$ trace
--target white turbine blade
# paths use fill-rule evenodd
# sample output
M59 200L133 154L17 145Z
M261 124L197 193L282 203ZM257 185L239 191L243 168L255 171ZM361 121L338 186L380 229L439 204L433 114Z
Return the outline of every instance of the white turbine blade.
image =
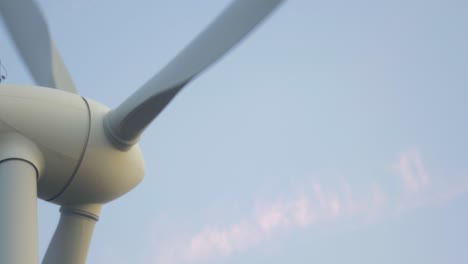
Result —
M38 6L31 0L0 0L0 11L17 48L29 70L38 85L42 86L55 88L71 92L76 93L76 89L70 76L50 36L47 24Z
M61 206L61 216L58 225L42 262L42 264L61 264L65 263L72 264L85 264L95 224L98 219L98 215L101 209L101 205L94 204L94 205Z
M126 149L134 144L142 132L184 86L197 75L216 61L226 53L245 36L260 22L274 10L283 0L236 0L225 10L193 41L164 68L118 107L110 112L106 117L106 130L110 138L118 148Z

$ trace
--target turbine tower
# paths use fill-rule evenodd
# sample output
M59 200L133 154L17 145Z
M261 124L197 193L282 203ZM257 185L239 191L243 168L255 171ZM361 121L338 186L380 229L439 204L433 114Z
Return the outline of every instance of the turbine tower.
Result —
M144 164L138 141L145 129L187 84L231 49L280 4L283 0L235 0L203 31L183 50L158 73L117 107L111 109L91 99L79 96L72 80L53 42L45 20L34 0L0 0L0 11L18 51L38 86L1 84L0 92L0 263L11 264L33 264L38 262L37 197L60 206L61 217L42 263L47 264L81 264L85 262L94 227L99 218L102 205L122 196L140 183L144 175Z

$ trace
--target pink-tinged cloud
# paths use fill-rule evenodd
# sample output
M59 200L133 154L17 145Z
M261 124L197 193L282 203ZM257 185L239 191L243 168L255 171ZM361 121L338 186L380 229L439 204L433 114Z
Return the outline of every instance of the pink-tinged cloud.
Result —
M392 165L394 170L401 179L404 185L405 190L409 192L416 192L420 191L429 184L429 177L423 164L421 156L418 150L413 148L400 155L398 161Z
M382 204L384 195L376 188L369 191L370 195L358 202L355 198L351 209L341 201L337 193L325 191L318 183L313 185L312 190L308 193L301 191L292 199L260 204L253 209L250 215L241 220L236 224L224 227L217 227L208 225L193 235L180 238L174 242L160 244L156 263L176 264L201 262L227 256L245 251L290 230L307 228L315 223L334 221L355 212L356 208L360 208L361 212L369 211L373 208Z
M327 190L318 182L309 185L308 189L301 188L292 194L291 199L284 199L273 202L258 204L254 208L251 213L230 226L222 227L207 225L195 234L180 237L173 241L160 244L157 254L156 263L174 264L195 263L228 256L248 250L268 240L275 239L280 234L296 229L305 229L316 223L332 223L350 216L360 218L366 223L377 220L384 212L388 215L392 215L430 204L445 201L468 191L468 184L453 184L446 188L426 188L430 180L423 163L422 157L419 151L414 148L401 154L391 167L402 181L402 188L406 191L399 197L390 196L378 183L371 183L366 191L360 191L357 197L350 184L342 179L341 184L341 190L333 192Z
M310 201L304 196L303 196L293 202L292 204L293 208L292 213L293 211L292 218L294 219L294 223L300 227L305 227L312 223L313 219L313 213L311 209Z
M335 193L328 193L324 192L322 186L318 183L314 183L312 186L312 190L314 194L314 195L318 202L320 207L321 216L324 217L338 217L342 213L344 209L342 204L337 194Z

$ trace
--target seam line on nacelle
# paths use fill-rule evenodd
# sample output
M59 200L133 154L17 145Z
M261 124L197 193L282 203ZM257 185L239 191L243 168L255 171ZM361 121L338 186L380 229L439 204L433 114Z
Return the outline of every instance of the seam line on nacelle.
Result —
M72 174L68 180L62 188L57 194L50 198L45 201L51 201L56 199L64 193L66 189L70 186L78 171L84 158L85 154L88 144L90 136L91 126L91 112L89 104L85 98L81 97L85 103L86 107L88 111L88 131L85 139L85 143L81 152L79 159L75 168Z

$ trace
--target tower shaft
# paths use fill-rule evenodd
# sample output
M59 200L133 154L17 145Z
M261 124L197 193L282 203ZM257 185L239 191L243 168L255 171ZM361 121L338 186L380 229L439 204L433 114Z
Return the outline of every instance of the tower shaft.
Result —
M38 263L38 238L37 215L37 173L35 167L30 163L26 161L18 159L7 159L0 161L0 263L19 264L32 263L30 264Z

